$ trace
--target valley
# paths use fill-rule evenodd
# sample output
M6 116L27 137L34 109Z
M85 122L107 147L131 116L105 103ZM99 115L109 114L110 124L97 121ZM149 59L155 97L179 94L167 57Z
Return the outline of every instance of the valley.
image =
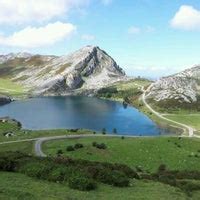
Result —
M198 67L194 68L194 76L190 69L180 75L163 78L155 82L140 78L129 78L109 55L98 47L88 46L67 56L47 56L27 54L16 54L1 56L0 75L0 97L4 105L0 109L0 117L11 117L0 119L0 176L1 180L0 187L0 198L21 199L67 199L90 199L94 197L98 200L103 199L127 199L127 196L136 199L187 199L196 200L200 198L199 160L200 156L199 143L199 101L198 96L199 92L198 81ZM180 83L184 82L185 78L181 78L186 74L188 83L180 90ZM138 175L133 177L128 177L125 170ZM5 184L9 184L10 188L6 188ZM11 177L17 180L11 182ZM9 70L4 70L7 65ZM92 171L87 172L92 166ZM74 175L74 170L79 171ZM31 164L26 163L27 159ZM44 197L44 192L48 194ZM59 197L55 196L59 193Z

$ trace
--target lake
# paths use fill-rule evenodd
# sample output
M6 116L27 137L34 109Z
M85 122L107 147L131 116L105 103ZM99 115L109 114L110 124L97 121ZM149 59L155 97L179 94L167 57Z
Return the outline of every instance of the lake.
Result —
M133 135L153 136L155 135L166 134L167 131L158 127L152 120L138 110L134 108L129 106L126 109L121 103L90 97L78 97L70 96L68 97L42 97L16 101L13 102L0 107L0 116L3 117L8 116L17 120L21 122L24 129L40 130L41 129L75 129L79 128L90 129L96 131L101 131L104 127L108 133L112 133L113 129L116 128L118 134Z

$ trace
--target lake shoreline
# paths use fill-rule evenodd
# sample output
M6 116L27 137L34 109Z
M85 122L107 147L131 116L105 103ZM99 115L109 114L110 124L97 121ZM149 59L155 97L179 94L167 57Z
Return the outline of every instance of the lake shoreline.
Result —
M24 129L36 130L63 129L79 128L83 128L100 132L102 129L106 128L106 133L112 133L115 127L120 134L129 135L136 135L140 136L149 135L155 135L157 136L162 135L168 131L165 129L160 131L160 127L156 126L155 131L151 130L151 125L153 129L153 122L149 121L150 119L139 110L131 105L129 105L127 109L123 108L122 102L109 100L96 97L70 96L66 96L70 98L67 98L64 96L55 96L51 98L46 96L42 96L39 98L27 98L20 101L18 100L14 101L12 104L15 102L21 106L23 111L23 104L29 102L25 100L32 99L32 103L35 101L50 101L50 104L47 110L52 108L50 107L55 104L57 99L62 103L62 105L58 105L59 109L67 111L72 106L79 118L77 120L79 121L84 120L85 117L90 117L90 120L94 120L93 115L97 117L97 113L101 113L99 114L102 115L101 121L106 121L101 124L103 124L101 128L98 125L98 128L92 128L90 124L89 126L87 120L84 122L88 126L81 126L79 123L79 126L72 125L68 126L64 124L64 126L58 127L59 119L63 122L63 118L60 118L56 119L58 124L54 127L51 126L47 127L37 127L31 128L24 125L23 121L18 118L11 116L10 117L16 119L22 123ZM83 109L80 114L82 107L76 108L77 105L72 104L73 101L79 102L83 101ZM124 124L129 123L128 127L129 131L124 131ZM146 126L150 125L147 132L145 131L145 127L142 126L143 122ZM142 119L146 121L142 122L138 121L140 125L135 121ZM49 122L44 121L47 123L54 122L51 117ZM25 110L32 109L27 105ZM69 105L64 102L68 99ZM48 115L52 115L53 112L48 112ZM126 116L126 115L130 118L127 122ZM65 113L64 116L67 117L68 113ZM93 121L94 127L96 122L97 121ZM30 113L29 115L23 118L30 117ZM87 112L92 112L91 114L87 114ZM13 105L9 108L12 110ZM135 125L137 127L134 132ZM41 106L40 108L44 111L44 110ZM120 122L121 126L117 124ZM9 116L8 114L3 116ZM109 121L113 121L113 124ZM106 110L101 111L105 108ZM41 121L42 125L44 122ZM7 109L5 107L4 111ZM130 128L132 126L133 130ZM172 135L172 132L169 133ZM107 116L108 118L104 118Z

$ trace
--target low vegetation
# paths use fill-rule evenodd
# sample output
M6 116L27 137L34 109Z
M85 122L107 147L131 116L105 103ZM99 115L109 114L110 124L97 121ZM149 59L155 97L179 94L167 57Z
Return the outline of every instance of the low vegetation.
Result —
M93 134L93 131L82 129L72 129L66 130L68 129L50 130L25 130L21 128L21 124L19 127L19 124L14 122L15 121L10 120L3 122L0 119L0 142L5 142L19 140L27 139L31 139L41 137L55 136L62 135L79 134L77 135L84 134ZM8 137L4 136L8 133L12 133L13 135Z
M200 140L194 138L168 137L128 138L124 135L124 139L118 138L111 138L97 137L94 141L93 137L89 138L75 139L65 140L49 141L43 144L43 150L45 154L50 155L56 156L58 149L61 149L63 152L62 156L71 157L75 159L83 159L92 161L117 163L121 163L126 165L132 168L140 168L145 171L155 172L162 163L166 164L171 170L198 170L200 167ZM77 143L81 143L84 147L82 149L73 151L66 151L66 146L73 146ZM96 148L96 144L104 144L106 147L106 149L102 149Z
M156 102L152 100L150 102L160 110L160 112L164 112L173 113L178 111L185 110L189 112L199 112L200 110L200 96L198 96L197 99L197 101L192 103L185 102L181 102L177 99L172 99L164 100L157 102Z
M98 91L97 96L98 97L110 99L122 101L129 103L131 103L134 98L138 98L142 93L141 90L141 86L144 86L149 84L150 83L148 80L139 78L137 79L131 80L127 82L120 82L113 85L109 87L103 88Z
M87 190L92 190L96 189L96 183L98 182L114 186L121 187L128 187L130 182L129 178L134 178L138 179L139 175L133 170L126 165L118 164L114 164L99 162L93 162L79 159L77 160L72 159L59 156L55 158L38 158L27 155L19 152L11 153L7 152L7 153L0 154L0 171L15 172L22 173L28 176L44 180L63 183L63 182L67 182L70 188L84 191Z
M168 115L165 116L168 118L174 120L178 122L186 124L191 126L195 129L200 132L200 113L188 113L188 114L180 112L180 113Z
M183 192L188 198L193 197L193 192L195 196L195 191L200 191L200 170L192 171L186 170L182 171L178 170L174 171L169 169L162 163L154 173L144 171L138 168L136 171L125 165L119 164L113 164L106 162L100 162L88 161L80 159L73 159L59 156L54 158L37 158L23 153L17 152L8 152L0 155L0 177L2 172L6 172L19 173L38 180L43 180L47 181L51 183L63 184L67 184L69 188L81 191L86 191L97 190L101 184L109 185L113 187L132 187L132 183L136 182L136 180L142 181L157 182L176 188Z
M199 184L200 186L199 173L199 161L200 157L199 140L195 139L166 137L158 138L135 138L129 139L125 136L122 138L104 138L104 137L76 139L52 141L46 142L43 148L46 154L50 154L55 157L43 158L37 158L33 156L33 147L32 142L25 142L0 145L0 176L1 180L0 187L0 198L5 199L58 199L63 200L67 197L73 199L119 199L127 199L127 197L134 199L182 199L199 199L200 195ZM6 138L6 140L15 140L22 136L33 137L40 133L43 135L88 133L89 132L77 129L67 130L32 132L24 133L16 123L2 123L1 133L10 130L14 132L18 132L17 135L10 138ZM7 153L8 149L13 152L19 150L25 153ZM68 147L73 148L73 151L67 151ZM45 188L45 196L43 191L38 188ZM102 146L107 148L96 148ZM16 179L16 181L10 181Z

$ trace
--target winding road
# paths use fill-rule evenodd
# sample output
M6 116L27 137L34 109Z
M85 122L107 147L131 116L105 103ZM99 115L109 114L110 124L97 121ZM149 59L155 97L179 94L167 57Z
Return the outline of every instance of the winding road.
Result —
M56 136L48 137L38 138L35 143L35 146L34 147L36 156L41 157L47 157L47 156L42 150L42 144L45 142L53 140L68 139L76 139L81 138L98 137L121 137L123 136L127 138L135 138L139 136L132 136L126 135L128 136L120 135L114 135L108 134L104 135L98 134L93 135L89 134L85 134L83 135L70 135ZM147 135L146 137L148 137Z
M43 152L42 148L42 144L47 141L65 139L74 139L79 138L98 137L121 137L125 135L111 135L107 134L105 135L97 134L93 135L89 134L84 134L86 135L67 135L57 136L45 137L28 139L12 141L0 142L0 145L7 144L18 143L22 142L26 142L35 141L34 147L35 155L39 157L47 157L47 155ZM173 123L182 127L186 130L188 131L188 136L181 136L184 137L193 137L200 138L200 136L195 135L194 132L195 130L191 127L185 124L169 119L165 117L160 113L156 111L147 103L146 98L146 94L149 89L152 86L150 85L145 91L144 86L143 86L136 84L139 88L140 87L143 93L142 96L142 100L145 106L153 113L158 117L166 121ZM139 136L131 136L130 137L129 135L124 137L128 138L136 138Z
M191 127L185 124L177 122L177 121L172 120L165 117L160 113L156 111L147 103L146 98L146 94L148 90L153 86L151 84L145 91L144 86L141 86L141 89L143 93L142 96L142 100L145 106L153 113L158 117L159 117L159 118L164 120L178 125L184 128L185 131L185 129L188 130L188 136L191 137L195 136L194 133L195 130Z

